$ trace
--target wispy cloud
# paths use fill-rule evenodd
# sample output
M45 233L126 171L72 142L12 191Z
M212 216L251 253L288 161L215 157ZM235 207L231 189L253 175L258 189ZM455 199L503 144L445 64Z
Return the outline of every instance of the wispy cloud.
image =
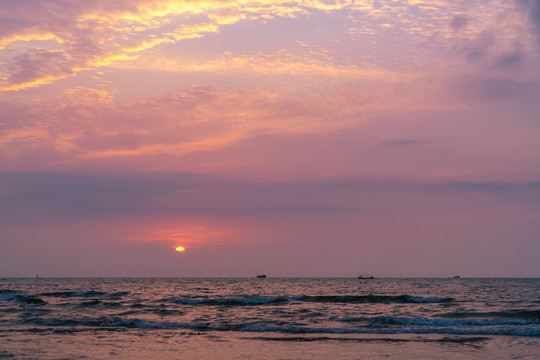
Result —
M467 203L466 198L472 194L486 196L503 204L509 201L518 206L540 210L537 201L540 197L540 182L450 182L446 181L432 182L394 179L362 180L347 178L295 181L254 182L228 179L214 176L185 173L165 173L121 175L114 176L72 175L53 173L10 173L2 172L0 176L2 188L0 211L3 223L24 217L28 221L41 221L57 219L88 219L144 217L162 217L179 221L200 218L216 217L237 219L245 217L284 216L303 216L316 213L334 216L344 213L370 213L379 210L378 199L385 199L386 206L403 208L408 206L389 200L398 194L409 194L413 196L424 196L453 194L462 197L463 204Z
M137 1L103 2L99 4L91 4L72 1L55 1L51 0L36 2L28 0L4 6L3 3L0 15L13 26L3 28L0 34L0 49L6 49L16 43L24 42L28 44L26 50L12 59L13 65L8 66L8 77L0 89L7 91L37 86L44 83L50 83L60 69L62 74L73 74L85 69L109 65L116 62L136 59L140 53L163 44L202 37L207 34L219 32L220 28L247 19L267 19L292 15L314 9L329 11L339 9L343 6L338 4L333 5L315 1L302 3L302 9L282 1L224 2L217 1L181 3L174 1L155 0L148 2ZM58 49L53 52L48 52L40 49L42 41L52 41ZM30 59L36 62L46 59L48 66L38 72L29 63Z
M3 5L0 14L8 25L0 30L0 49L9 50L5 79L0 85L3 91L19 90L44 84L88 70L136 60L157 48L190 39L195 39L218 33L225 27L244 22L263 22L278 18L297 17L320 11L330 14L345 9L353 23L349 27L351 33L384 35L387 31L392 34L397 29L419 43L435 36L441 39L456 37L466 39L495 25L469 21L469 16L459 13L465 9L472 12L471 7L442 2L431 2L421 3L410 1L402 3L379 1L369 5L363 3L306 1L289 3L283 0L231 1L205 1L181 2L161 0L143 1L136 0L110 1L91 3L66 0L60 1L51 0L37 1L26 0ZM497 2L492 13L481 15L491 21L499 14L509 10L509 5ZM241 59L251 68L258 63L244 55L236 56L237 62ZM46 66L38 71L31 65L44 61ZM533 3L530 17L534 22L537 4ZM449 24L455 34L445 34L445 24ZM441 9L446 10L446 16L441 15ZM294 67L301 69L310 63ZM441 28L435 34L434 28Z
M424 144L425 142L424 140L414 139L393 139L395 140L390 140L383 142L379 145L389 147L400 147L407 146Z

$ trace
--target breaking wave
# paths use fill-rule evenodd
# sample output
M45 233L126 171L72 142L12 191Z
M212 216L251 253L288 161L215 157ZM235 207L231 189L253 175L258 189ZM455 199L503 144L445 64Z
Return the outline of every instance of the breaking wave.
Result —
M123 318L117 317L89 319L44 319L37 317L25 322L37 325L54 327L55 331L60 327L80 327L116 329L132 328L149 329L186 329L196 331L229 331L263 333L310 334L436 334L485 336L490 335L529 336L540 336L540 323L512 320L507 321L485 320L448 320L440 319L380 317L368 319L370 325L355 327L319 327L285 325L268 323L262 324L255 322L244 324L227 324L207 322L193 323L157 321L152 321L136 318ZM341 319L345 322L353 322L361 319Z
M175 302L188 305L227 305L231 306L276 304L277 303L285 303L293 301L301 302L322 303L401 303L405 304L424 303L442 303L456 300L452 298L434 297L418 297L407 295L392 296L372 295L345 295L341 296L333 295L302 295L300 296L280 296L276 297L260 296L247 296L239 298L222 298L204 299L182 298L175 299Z

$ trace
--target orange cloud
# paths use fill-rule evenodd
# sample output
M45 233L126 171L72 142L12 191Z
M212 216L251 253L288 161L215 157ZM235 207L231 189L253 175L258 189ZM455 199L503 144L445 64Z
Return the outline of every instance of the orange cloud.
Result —
M63 93L76 105L63 101L54 107L39 106L31 111L40 121L34 122L30 129L41 136L39 141L33 140L27 146L23 140L28 138L25 132L14 131L0 140L0 145L6 149L17 143L18 153L12 155L13 161L37 147L52 149L61 154L64 160L76 163L114 158L145 158L163 155L178 157L193 153L213 150L233 145L244 139L265 134L315 134L357 126L383 111L424 109L444 106L456 108L454 103L439 103L424 95L424 91L441 91L436 89L427 89L424 84L415 92L412 88L419 88L420 80L415 78L402 92L393 93L393 84L376 81L367 88L362 82L359 87L337 90L333 88L308 92L296 88L296 93L273 92L262 89L252 93L242 91L233 93L228 90L199 88L195 87L189 91L127 103L117 103L106 88L81 88Z
M122 47L121 50L129 53L134 52L141 52L154 47L161 44L166 43L171 43L175 41L169 38L155 38L149 40L139 41L136 46L126 47ZM127 60L131 60L133 59L129 59Z
M189 246L190 248L203 246L215 243L226 237L230 237L231 233L238 231L224 228L221 225L215 226L204 224L197 220L193 220L193 222L185 223L174 223L164 224L165 228L155 228L157 224L148 224L148 228L137 230L143 234L128 238L133 241L165 242L175 246L179 244L185 247Z
M0 140L4 156L21 163L24 155L39 149L72 162L100 161L107 158L180 157L192 153L219 149L262 134L314 134L356 126L388 112L442 109L460 109L476 105L471 99L457 99L451 88L451 77L464 78L471 72L464 64L466 56L449 54L476 50L483 54L507 53L525 25L519 25L517 16L500 17L504 28L518 29L494 45L482 44L477 34L488 29L508 5L499 2L481 21L474 18L475 10L468 13L472 20L452 22L459 6L446 4L452 10L438 14L436 10L443 3L408 2L398 3L381 1L382 7L375 9L373 2L340 3L267 1L204 1L200 2L154 1L121 3L112 9L105 7L81 7L72 20L61 23L56 28L30 26L0 40L4 46L0 78L0 90L6 104L17 97L10 92L29 89L17 98L21 107L26 107L33 121L23 122L11 121ZM341 27L339 32L329 29L305 38L251 48L236 44L224 49L199 51L197 40L186 42L186 48L170 46L184 39L197 39L213 33L229 36L223 29L249 22L249 29L261 26L262 34L273 26L259 21L264 17L292 17L308 13L317 8ZM32 48L31 39L56 41L54 49ZM499 63L519 61L521 52L515 50L508 59L500 58ZM109 85L101 87L91 80L92 75L108 79ZM390 36L404 47L395 49L384 42ZM203 83L211 86L187 90L192 83ZM143 80L136 78L141 72L152 73ZM47 83L47 93L34 89ZM249 39L259 44L257 32ZM431 47L432 39L443 39ZM337 20L348 19L347 27ZM362 21L358 20L357 12L362 12ZM294 20L280 22L294 25ZM149 80L155 74L160 80ZM405 6L414 4L413 11ZM24 134L43 134L38 137Z
M53 18L42 20L42 12L26 27L22 27L0 39L0 51L13 43L37 40L54 40L61 48L61 56L57 58L52 71L28 75L28 68L20 68L7 62L7 70L2 77L7 78L7 83L2 85L2 91L20 90L54 82L71 74L75 76L83 69L106 67L119 63L137 60L151 49L184 40L200 38L211 33L218 33L223 26L231 26L245 20L267 20L279 17L296 17L308 14L314 10L332 13L338 10L348 9L350 22L349 33L353 38L387 32L395 32L412 37L417 42L436 37L448 42L457 37L456 44L462 44L464 39L473 39L480 32L495 26L516 30L511 32L518 34L527 33L526 26L517 17L501 16L510 10L511 6L503 2L496 2L487 14L484 10L480 16L457 33L449 25L454 15L463 9L462 5L436 1L427 2L411 0L401 3L382 1L376 7L374 2L356 2L350 1L328 2L313 0L294 2L282 0L229 1L209 0L182 2L167 0L119 2L113 6L74 5L66 10L73 20L60 22L54 27L48 25L56 21L54 13L43 13ZM236 67L248 66L258 71L269 69L288 72L305 71L337 71L341 73L343 69L312 62L271 63L279 60L270 58L262 59L265 63L259 65L253 55L235 55ZM505 47L506 52L511 51L517 40L517 36L503 36L498 43ZM205 71L212 71L212 66L219 68L223 59L205 59ZM25 52L24 47L17 46L17 52L23 55L33 49L29 46ZM369 20L358 24L357 13ZM28 12L27 18L32 19L32 8ZM166 58L165 62L174 62L173 58ZM198 71L196 66L192 65L193 71ZM27 77L24 81L17 77Z
M11 91L15 91L22 90L27 88L36 87L47 84L50 84L54 82L68 77L75 76L74 74L67 74L63 75L49 75L33 80L25 82L20 83L12 84L4 80L0 82L0 92Z
M60 44L61 44L65 41L62 38L55 34L50 32L46 33L35 32L35 33L30 32L26 33L17 34L0 38L0 50L6 49L6 46L12 43L20 41L23 42L36 41L53 40Z

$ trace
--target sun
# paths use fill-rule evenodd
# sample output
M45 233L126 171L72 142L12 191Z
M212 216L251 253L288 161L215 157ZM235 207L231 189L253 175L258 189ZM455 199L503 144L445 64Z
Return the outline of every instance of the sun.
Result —
M185 252L186 249L182 246L177 246L175 249L176 251L181 253Z

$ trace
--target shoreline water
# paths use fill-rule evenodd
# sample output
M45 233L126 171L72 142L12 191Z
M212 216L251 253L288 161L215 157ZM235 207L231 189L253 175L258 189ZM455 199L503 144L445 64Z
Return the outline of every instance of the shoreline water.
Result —
M97 359L106 358L129 359L204 359L208 358L235 359L241 358L258 359L383 359L505 359L510 358L537 359L540 352L540 323L536 319L540 304L540 279L375 279L368 282L341 278L296 278L292 279L218 278L66 278L14 279L0 279L0 359Z
M136 329L131 329L123 331L93 332L84 334L38 333L26 334L22 337L17 334L0 333L0 340L3 345L0 351L0 359L41 359L45 360L62 358L77 359L206 359L216 358L225 359L342 359L455 359L472 358L481 360L518 358L523 359L537 359L540 349L540 339L526 339L506 336L488 337L418 335L391 335L382 337L378 335L346 336L307 336L289 335L277 337L273 336L262 337L258 334L173 331L158 332Z

